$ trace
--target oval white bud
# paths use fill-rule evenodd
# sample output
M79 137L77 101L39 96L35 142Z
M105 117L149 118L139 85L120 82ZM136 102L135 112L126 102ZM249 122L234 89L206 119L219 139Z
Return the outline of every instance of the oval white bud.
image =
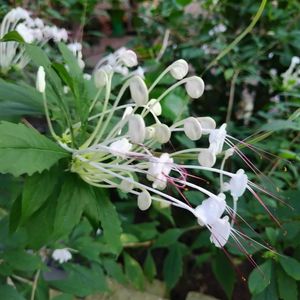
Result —
M45 77L45 72L43 67L41 65L38 69L36 83L36 88L39 92L44 93L45 91L46 86Z
M180 80L184 78L187 75L188 71L188 64L185 60L181 59L180 59L176 61L170 66L170 73L175 79Z
M142 78L138 76L134 76L134 77L130 79L129 87L130 89L131 96L135 103L139 106L146 105L148 101L149 98L148 91L147 87L145 83L142 79Z
M125 65L125 66L129 67L133 67L137 65L138 64L137 57L136 53L134 51L130 50L125 50L120 56L120 58Z
M146 134L145 123L143 119L140 115L131 115L130 117L129 115L128 128L128 134L130 138L130 140L134 143L139 144L143 142Z
M170 140L171 136L171 131L169 127L167 125L163 124L157 124L153 127L155 128L154 137L156 141L162 144L166 143Z
M154 113L156 116L160 116L162 112L162 108L160 102L155 99L151 99L148 103L148 107L150 111Z
M195 76L191 76L193 77L190 77L185 86L187 92L190 97L195 99L201 97L204 91L205 86L203 80L199 77Z
M108 77L106 72L104 70L100 69L98 69L94 74L94 81L95 85L98 89L105 86L106 85L108 81Z
M202 129L201 125L196 118L192 117L188 117L184 122L184 131L187 137L191 140L195 141L200 139L202 135Z
M197 119L200 124L201 124L203 131L202 133L204 134L208 134L210 132L205 130L209 129L207 130L212 130L216 128L216 123L214 119L210 117L198 117Z
M120 184L119 187L120 188L122 192L127 193L131 192L134 187L134 184L131 182L127 180L123 179Z
M206 167L213 167L216 161L216 156L213 151L212 151L208 149L205 149L201 150L198 156L198 161L201 166Z
M144 190L143 192L138 195L137 205L140 210L144 211L150 208L152 201L151 196L148 191Z

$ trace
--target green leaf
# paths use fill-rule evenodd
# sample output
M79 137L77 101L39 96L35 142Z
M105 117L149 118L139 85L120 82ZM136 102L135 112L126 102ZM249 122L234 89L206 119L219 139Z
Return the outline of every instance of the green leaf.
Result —
M51 140L37 132L35 129L27 127L22 124L17 124L6 122L0 122L0 173L9 173L15 176L19 176L23 174L31 175L36 172L41 172L46 169L48 169L60 159L68 156L69 154Z
M254 294L258 294L262 292L270 283L271 279L271 272L272 264L270 260L269 260L257 267L252 271L248 279L248 285L251 293Z
M276 274L277 276L278 289L280 298L284 300L295 300L299 299L298 297L298 293L297 282L289 276L279 267L278 266Z
M68 294L64 294L66 293L62 294L61 294L52 298L51 300L73 300L74 298L72 295Z
M45 171L40 174L34 174L33 176L27 177L24 186L22 198L22 215L21 217L23 222L25 221L35 212L42 206L52 193L54 189L57 182L58 176L57 171L58 173L58 168L53 168L49 171Z
M110 258L104 257L102 260L104 269L105 269L109 276L110 276L122 284L126 284L127 281L122 269L121 265L119 264L114 260Z
M296 122L294 122L290 120L274 120L269 123L265 125L260 128L261 131L276 131L290 129L296 130L300 130L300 129Z
M67 176L67 177L63 185L59 196L57 202L56 213L54 221L54 238L57 239L69 234L74 227L79 222L85 206L94 196L91 188L88 184L84 182L75 174L71 174Z
M212 265L214 274L227 295L228 299L231 299L235 283L236 278L235 276L235 272L227 257L221 252L217 252L216 258L212 260L213 264Z
M4 260L11 266L16 270L25 271L33 271L37 269L38 269L41 264L41 260L39 256L36 256L28 253L24 250L11 250L6 252L3 256Z
M121 241L120 237L121 237L122 230L118 214L114 206L108 197L106 191L98 189L96 192L97 200L100 204L100 208L99 213L105 241L108 243L112 250L112 252L118 253L121 251L122 247Z
M300 280L300 262L295 259L291 257L285 256L280 256L279 258L279 262L282 267L284 270L288 275L296 280Z
M144 285L144 275L141 267L137 261L128 254L125 251L123 255L124 256L125 272L127 277L129 281L135 288L139 289L143 289Z
M153 248L159 248L168 247L173 244L177 242L178 238L183 234L183 230L182 230L178 228L173 228L164 232L163 234L159 235L158 239L156 241L153 246Z
M17 290L11 286L7 285L0 285L0 299L19 300L25 300L25 298L19 294Z
M11 31L9 32L2 37L2 39L0 39L0 42L4 42L13 41L21 43L24 43L25 42L22 36L16 31Z
M62 291L79 297L83 297L94 294L98 292L104 292L108 290L107 285L103 271L100 265L94 264L89 268L84 267L79 265L71 264L65 264L64 268L67 273L67 278L62 280L52 281L49 282L50 285Z
M11 210L9 216L9 229L10 233L12 233L16 231L20 223L21 218L22 206L22 202L21 197L17 197L19 198L16 198L12 205Z
M157 274L157 272L155 262L152 255L150 249L147 254L146 261L145 259L144 266L144 272L147 278L150 282L154 279Z
M179 243L172 245L169 250L169 252L165 260L163 268L163 273L164 279L168 288L171 289L175 286L182 274L183 263L182 254L180 247Z

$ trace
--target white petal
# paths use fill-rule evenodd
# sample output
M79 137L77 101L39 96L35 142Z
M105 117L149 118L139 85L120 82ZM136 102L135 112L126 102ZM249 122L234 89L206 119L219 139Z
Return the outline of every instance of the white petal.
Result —
M224 246L227 242L229 238L231 231L231 227L227 216L223 217L225 218L219 219L213 224L211 224L211 235L210 240L216 247L220 248Z

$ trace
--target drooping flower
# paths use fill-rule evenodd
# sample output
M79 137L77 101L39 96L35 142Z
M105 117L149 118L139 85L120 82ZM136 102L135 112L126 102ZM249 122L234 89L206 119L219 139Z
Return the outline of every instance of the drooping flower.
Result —
M72 259L72 255L70 251L66 248L61 248L63 249L55 249L52 254L52 258L57 261L61 264L68 261Z

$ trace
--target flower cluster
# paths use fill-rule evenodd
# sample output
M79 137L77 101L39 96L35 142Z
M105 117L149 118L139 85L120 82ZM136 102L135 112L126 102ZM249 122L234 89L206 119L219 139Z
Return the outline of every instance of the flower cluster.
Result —
M104 58L94 71L93 78L95 85L99 90L97 95L103 95L95 98L100 103L96 106L94 100L89 110L92 114L96 107L101 107L101 112L89 117L89 122L94 125L94 129L78 149L72 147L52 131L53 136L62 147L72 153L71 171L77 173L85 181L94 186L104 188L116 188L126 193L136 196L137 206L140 210L146 210L150 208L153 200L187 210L197 219L200 226L204 226L211 232L211 242L218 247L223 247L227 242L230 236L237 242L242 235L233 227L235 219L238 199L248 190L255 195L253 188L258 187L250 181L242 168L235 173L224 171L225 161L235 154L244 157L243 153L233 143L234 138L227 134L226 123L217 128L216 123L211 117L189 117L171 124L164 124L160 117L162 113L161 101L176 88L183 86L188 96L194 99L201 97L204 91L204 82L199 76L187 76L189 69L187 62L182 59L175 61L162 72L149 88L142 77L136 74L129 76L124 76L124 82L116 96L112 96L112 81L115 72L119 72L120 68L129 68L137 66L137 56L132 50L122 49L108 58ZM189 139L196 142L206 136L209 145L205 148L191 148L170 152L161 149L167 149L173 135L184 135ZM220 176L220 188L214 187L214 191L208 190L196 182L199 177L195 175L202 171L211 172ZM194 208L182 193L186 189L192 189L205 195L207 199ZM171 75L176 82L155 98L151 97L156 86L166 75ZM44 92L45 75L40 68L37 85L40 92ZM233 207L229 206L226 201L229 194L233 200ZM130 94L130 100L124 102L127 89ZM220 168L214 167L220 157L222 158ZM170 188L174 190L178 196L174 196L169 193ZM76 123L73 128L78 128L81 123ZM68 129L62 136L69 135Z
M293 56L290 65L287 70L283 73L282 72L281 76L283 80L283 88L288 91L294 88L295 86L300 84L300 70L299 66L300 62L300 58L296 56Z
M4 37L9 31L17 31L26 43L36 43L42 46L52 39L54 42L67 41L68 37L68 33L65 29L61 29L55 26L46 25L42 19L38 18L32 18L30 12L20 7L18 7L9 11L4 17L0 27L0 39ZM29 60L28 56L25 55L22 45L16 42L11 41L9 42L2 42L0 45L0 68L2 72L5 72L13 66L17 66L19 68L24 68L28 64Z

